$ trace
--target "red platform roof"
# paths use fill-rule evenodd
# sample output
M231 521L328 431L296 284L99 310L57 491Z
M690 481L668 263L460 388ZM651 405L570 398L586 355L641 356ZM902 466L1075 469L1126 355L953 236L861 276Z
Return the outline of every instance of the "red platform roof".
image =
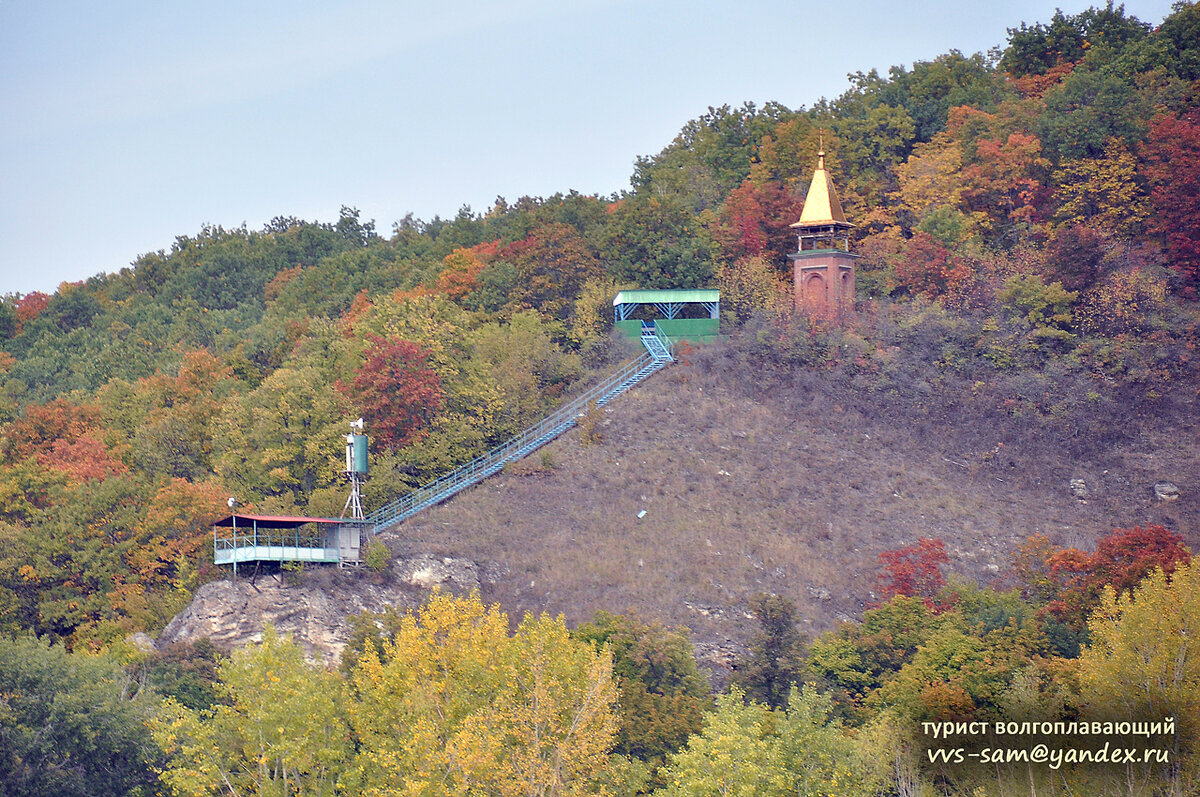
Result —
M261 527L272 528L290 528L312 523L313 524L334 525L364 523L364 521L351 518L345 519L308 517L298 516L273 516L242 514L234 514L217 521L214 526L230 527L234 525L235 518L239 525L248 525L256 524Z

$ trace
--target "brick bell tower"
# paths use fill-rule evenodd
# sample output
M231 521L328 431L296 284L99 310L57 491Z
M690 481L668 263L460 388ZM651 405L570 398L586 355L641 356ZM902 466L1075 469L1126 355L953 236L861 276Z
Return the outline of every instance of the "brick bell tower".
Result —
M844 317L853 311L855 296L855 261L859 256L849 252L848 235L854 225L847 222L835 188L824 164L825 153L822 146L818 154L818 163L810 184L800 220L789 226L798 230L798 251L790 255L794 271L794 306L814 314L832 318Z

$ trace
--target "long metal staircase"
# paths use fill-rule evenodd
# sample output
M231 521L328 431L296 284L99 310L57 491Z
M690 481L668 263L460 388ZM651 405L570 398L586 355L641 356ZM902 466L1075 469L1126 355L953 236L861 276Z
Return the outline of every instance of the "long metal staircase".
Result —
M575 426L589 411L603 406L673 361L672 342L656 325L643 327L641 341L646 350L644 354L620 367L607 378L539 422L502 444L434 481L424 485L368 515L367 520L379 532L396 525L426 508L441 502L502 469L506 465L522 458Z

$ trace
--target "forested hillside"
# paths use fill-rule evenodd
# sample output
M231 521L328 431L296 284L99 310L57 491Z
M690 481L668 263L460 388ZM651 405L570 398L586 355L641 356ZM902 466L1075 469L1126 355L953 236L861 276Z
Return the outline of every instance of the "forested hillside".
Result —
M796 110L776 103L707 109L657 154L636 159L628 192L606 198L571 192L462 210L452 219L400 219L386 235L349 207L332 223L279 217L260 230L207 227L112 274L0 301L0 692L35 696L0 712L0 778L9 794L142 793L169 787L183 793L353 793L421 783L519 793L511 772L527 772L534 791L709 793L744 782L747 793L878 794L1140 793L1197 794L1200 654L1174 642L1200 631L1200 587L1187 562L1200 537L1196 461L1200 369L1200 5L1181 3L1155 27L1111 5L1015 28L995 55L949 53L883 74L855 73L844 95ZM854 620L801 644L793 602L772 582L722 608L763 625L735 662L735 689L712 707L685 636L643 619L604 614L569 633L560 621L529 616L512 632L497 608L437 598L419 617L382 619L378 651L368 624L344 678L303 662L289 642L273 637L220 663L214 650L137 655L124 641L134 632L156 633L212 578L210 527L230 497L258 512L338 515L346 494L338 475L347 421L364 416L374 449L366 500L373 508L501 443L630 354L612 333L612 295L625 288L719 287L726 341L690 355L725 394L706 408L712 445L760 447L744 436L715 439L735 412L828 411L871 418L871 432L917 434L913 458L939 453L968 481L1015 477L1057 452L1098 472L1114 451L1170 470L1168 498L1097 496L1091 535L1053 540L1033 528L987 528L995 584L944 577L980 571L950 562L937 525L879 510L869 545L843 560L842 578L871 585L875 602L836 604ZM920 721L1166 719L1178 721L1168 766L959 769L928 760ZM791 309L788 255L819 146L844 203L859 264L856 313L838 326ZM248 693L262 685L285 710L269 723L308 723L252 752ZM597 597L524 591L522 571L505 606L572 612ZM51 702L55 684L97 695L93 712ZM531 742L542 721L562 733L552 750ZM747 527L745 558L772 551ZM838 544L805 518L813 549ZM441 665L467 680L462 692L434 676ZM583 429L592 451L616 428ZM508 543L466 537L462 542L501 552ZM702 519L678 535L702 546ZM943 507L938 519L957 523L969 510ZM547 454L533 470L574 467ZM683 480L668 489L690 496L698 486ZM1113 472L1154 475L1148 463ZM1159 643L1136 636L1153 621ZM789 499L761 490L763 507ZM445 547L420 525L414 538Z

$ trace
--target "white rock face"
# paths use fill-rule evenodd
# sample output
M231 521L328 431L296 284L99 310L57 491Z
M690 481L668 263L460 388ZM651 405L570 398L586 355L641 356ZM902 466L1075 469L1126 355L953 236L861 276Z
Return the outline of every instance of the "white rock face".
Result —
M363 580L355 583L351 589L291 585L275 576L260 576L252 586L248 578L211 582L197 591L191 604L168 624L155 643L160 646L207 637L219 647L227 650L261 640L263 625L270 623L281 634L291 634L310 660L337 663L350 635L349 616L366 611L381 612L389 606L403 609L420 605L422 593L404 585L382 586Z
M337 663L350 637L349 617L367 611L379 614L389 607L402 610L419 606L433 588L464 594L481 589L479 567L475 562L430 554L420 554L407 558L398 558L392 565L393 576L388 583L377 583L366 575L323 585L311 583L292 584L277 576L259 576L252 585L250 578L212 582L197 590L190 605L168 624L154 644L160 646L207 637L220 648L227 650L261 640L263 626L270 623L281 634L291 634L310 661Z
M459 594L465 594L480 589L479 567L474 562L429 554L419 554L413 557L397 559L391 568L402 582L425 589L437 587Z

